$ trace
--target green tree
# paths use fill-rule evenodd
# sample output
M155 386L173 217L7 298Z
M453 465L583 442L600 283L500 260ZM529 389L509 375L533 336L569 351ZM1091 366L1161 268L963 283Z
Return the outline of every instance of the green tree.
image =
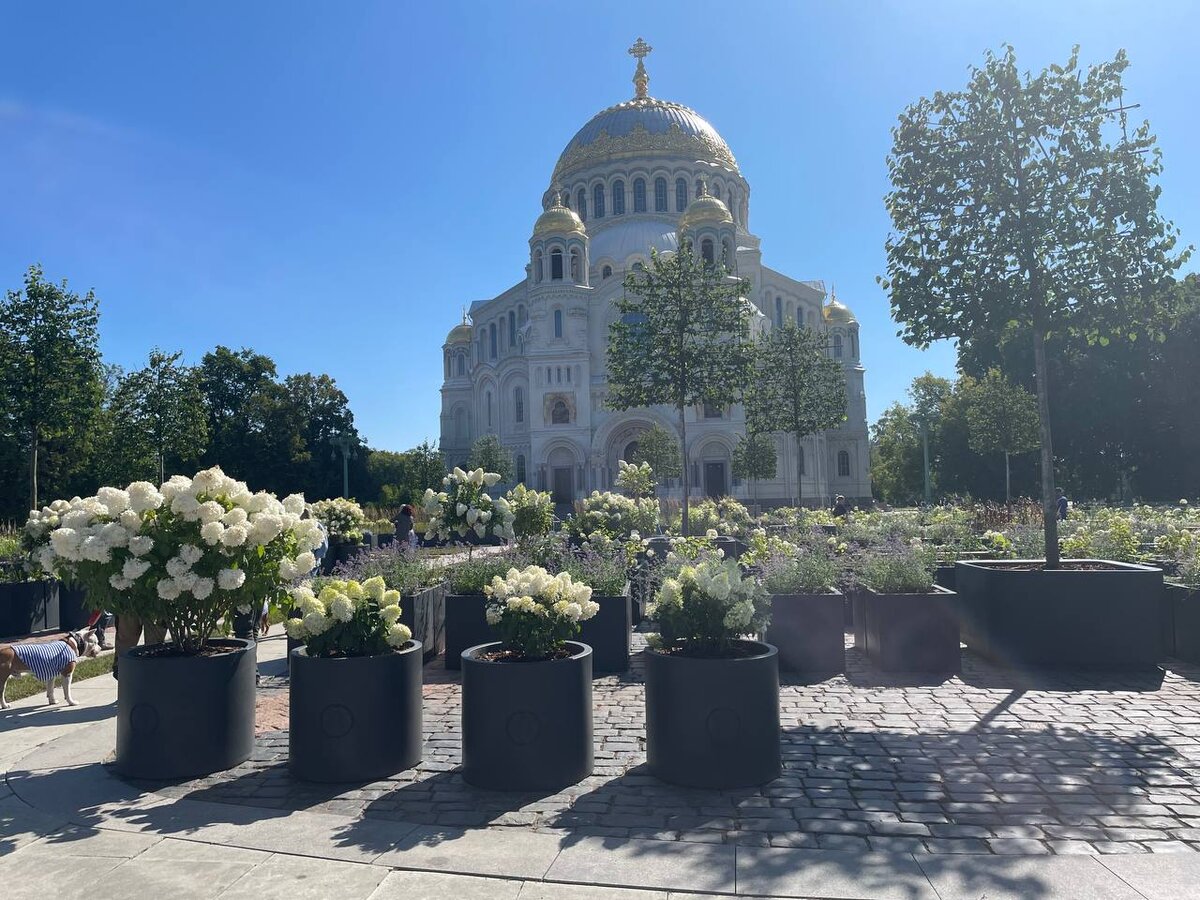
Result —
M636 449L629 461L638 464L645 462L649 464L660 484L669 478L679 477L681 469L679 445L675 435L664 427L656 423L639 435Z
M750 480L752 484L752 494L757 504L757 482L761 479L775 478L777 471L777 453L775 441L768 433L751 433L740 436L732 457L732 473L736 478Z
M1176 232L1156 211L1161 160L1147 122L1127 130L1121 76L1128 63L1122 51L1113 60L1080 71L1077 47L1064 67L1055 65L1037 75L1021 74L1011 46L1002 55L988 54L982 67L973 69L967 89L920 99L901 113L888 162L893 188L886 199L894 230L887 240L888 279L893 317L903 324L902 338L921 348L938 339L957 338L963 344L993 339L1015 326L1032 337L1039 411L1046 564L1053 569L1059 563L1046 339L1052 332L1076 333L1095 340L1133 339L1151 332L1162 311L1153 288L1182 263L1184 254L1175 254Z
M120 381L112 399L113 427L122 444L126 446L124 457L151 454L155 461L155 474L161 484L166 478L167 459L174 464L190 464L206 450L208 435L208 416L197 370L180 363L182 352L167 354L156 348L149 353L148 366L125 375Z
M472 445L468 459L467 466L470 470L481 468L486 472L498 473L502 482L508 482L513 478L514 466L511 452L503 446L496 434L485 434L476 439Z
M382 451L376 450L369 452L366 464L368 477L372 486L372 496L386 504L393 505L416 502L427 488L440 489L442 479L446 472L444 461L436 447L427 441L405 452Z
M942 424L946 403L953 396L954 384L948 379L936 376L928 371L915 379L908 392L913 404L909 413L920 435L922 453L923 481L923 501L931 504L933 496L933 471L936 466L936 453L939 442L935 436Z
M751 345L749 334L748 282L730 278L722 265L707 263L685 242L677 253L666 255L652 254L650 264L625 276L625 293L615 301L620 317L610 328L607 356L609 394L606 405L617 411L663 404L673 408L678 416L682 450L682 529L686 535L689 524L689 473L685 409L703 402L725 407L737 399L748 375Z
M754 433L784 432L793 436L799 449L805 437L836 426L845 420L846 406L845 378L842 366L828 356L825 335L809 328L786 322L765 332L754 345L754 374L745 395L746 417ZM799 506L802 499L803 456L798 451L795 504Z
M887 408L871 428L871 478L875 496L891 505L915 503L922 496L922 449L919 428L913 420L911 408L897 402Z
M1038 418L1036 398L1026 390L1010 382L997 370L993 369L973 385L968 398L967 417L971 449L980 454L1003 453L1005 458L1005 501L1011 501L1010 455L1034 451L1038 445Z
M3 424L15 444L23 450L27 464L30 509L39 507L39 469L46 464L40 455L47 442L55 441L70 466L80 464L87 430L100 409L103 390L98 339L98 304L92 291L82 297L68 290L65 279L58 286L44 279L41 267L34 265L26 273L23 291L8 291L0 307L0 393L4 398Z

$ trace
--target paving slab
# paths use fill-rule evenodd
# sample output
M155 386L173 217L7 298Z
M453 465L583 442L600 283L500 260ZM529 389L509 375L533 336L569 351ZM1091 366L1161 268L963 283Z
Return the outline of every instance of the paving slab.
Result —
M394 847L378 857L377 864L409 869L422 869L472 875L489 875L525 879L541 879L559 854L561 839L557 836L506 828L484 829L465 829L418 827L413 829Z
M1107 856L1097 860L1149 900L1193 900L1200 895L1200 855L1193 853L1172 853L1166 854Z
M916 858L942 900L1027 900L1075 900L1080 897L1089 900L1144 900L1141 894L1104 866L1097 858L1080 856L1060 857L937 856L923 855ZM1166 857L1155 857L1157 863Z
M735 850L734 846L602 837L569 838L563 840L562 849L546 876L546 880L605 886L735 893Z
M369 900L516 900L523 890L521 881L451 874L442 872L410 871L397 870L389 872Z
M254 868L255 863L247 862L174 859L146 859L139 857L121 863L104 878L92 885L87 896L93 900L130 900L134 898L186 897L191 900L218 896Z
M222 900L324 900L334 897L344 900L367 900L388 874L385 869L377 866L313 858L276 854L251 870L221 895Z
M0 800L0 858L65 827L69 824L65 817L43 812L26 804L19 796L10 796Z
M685 894L670 894L660 891L564 884L526 881L521 890L518 900L670 900L671 896L685 900ZM701 895L689 894L686 898L693 898Z
M71 827L47 836L42 839L23 848L23 855L38 855L44 857L86 859L128 859L141 855L164 839L139 833Z
M28 853L27 848L0 858L0 895L6 900L46 900L49 896L57 900L84 900L95 895L94 890L99 885L112 882L111 873L126 861L118 858L95 858L82 861L76 857ZM131 900L128 894L124 900Z
M309 812L288 814L275 811L258 810L259 818L237 823L227 823L209 830L204 838L225 845L360 863L370 863L397 846L416 826L410 824L363 820L330 814Z
M737 847L737 890L739 894L769 896L799 896L815 898L854 898L864 900L938 900L938 895L911 854L850 853L800 849Z
M267 862L272 856L272 852L223 845L200 841L171 838L162 838L138 857L143 860L162 861L239 863L254 866Z

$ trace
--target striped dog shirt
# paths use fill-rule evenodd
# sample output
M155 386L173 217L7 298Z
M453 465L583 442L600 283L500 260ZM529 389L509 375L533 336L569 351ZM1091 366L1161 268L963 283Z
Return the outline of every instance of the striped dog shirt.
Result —
M48 685L70 663L76 659L76 653L64 639L50 642L17 644L11 645L17 657L34 676Z

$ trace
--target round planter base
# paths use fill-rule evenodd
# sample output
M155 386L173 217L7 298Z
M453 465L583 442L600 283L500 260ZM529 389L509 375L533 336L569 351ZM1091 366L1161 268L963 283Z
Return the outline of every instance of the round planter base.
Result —
M592 706L592 649L586 644L567 642L573 654L570 658L530 662L489 662L478 657L502 646L499 642L470 647L462 653L462 759L464 780L476 786L498 790L554 790L576 783L592 774L594 762Z
M231 768L249 759L254 745L256 656L253 643L239 639L211 640L208 646L226 648L229 652L206 656L153 656L146 653L163 645L133 648L120 660L115 771L129 777L158 780L191 778Z
M296 777L314 782L363 782L379 780L419 764L422 756L422 644L414 640L403 650L378 656L323 659L310 657L302 646L290 655L289 736L289 768Z
M778 656L776 647L763 643L755 642L762 652L745 658L696 658L666 654L655 650L645 650L647 764L653 775L669 783L698 788L735 788L762 784L776 779L781 773Z

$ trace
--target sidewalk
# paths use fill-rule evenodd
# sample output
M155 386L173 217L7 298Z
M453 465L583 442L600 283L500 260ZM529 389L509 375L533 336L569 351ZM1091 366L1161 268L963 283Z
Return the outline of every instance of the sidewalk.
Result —
M461 900L682 900L710 896L848 898L852 900L1035 900L1061 898L1170 900L1195 897L1200 875L1199 853L1093 856L951 855L813 850L584 835L567 828L536 832L514 827L458 828L166 797L117 779L99 762L114 746L116 681L104 675L75 685L79 706L46 708L41 695L21 701L0 720L0 896L7 898L206 897L323 897ZM284 642L277 634L258 646L264 674L282 670Z

